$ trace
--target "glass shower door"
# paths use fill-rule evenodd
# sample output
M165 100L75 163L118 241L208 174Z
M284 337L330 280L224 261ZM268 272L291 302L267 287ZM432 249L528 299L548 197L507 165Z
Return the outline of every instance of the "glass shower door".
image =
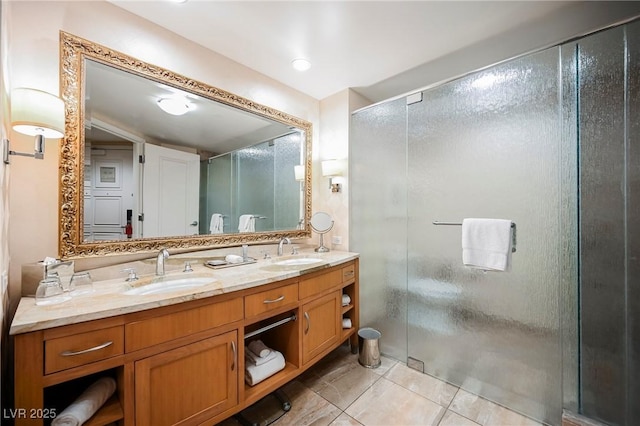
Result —
M406 195L406 102L404 98L361 110L352 116L350 154L350 184L353 189L350 193L350 249L360 254L360 325L375 328L381 332L380 349L384 355L403 361L407 359L407 330L406 326L407 304L406 248L407 236Z
M423 101L408 105L408 199L408 280L408 357L424 364L424 371L524 414L555 423L560 416L562 406L560 312L560 294L564 271L561 264L563 237L560 202L564 188L561 163L561 98L559 48L554 48L497 66L423 92ZM510 272L485 272L462 265L461 226L436 226L433 221L458 222L473 217L508 219L517 225L517 247Z

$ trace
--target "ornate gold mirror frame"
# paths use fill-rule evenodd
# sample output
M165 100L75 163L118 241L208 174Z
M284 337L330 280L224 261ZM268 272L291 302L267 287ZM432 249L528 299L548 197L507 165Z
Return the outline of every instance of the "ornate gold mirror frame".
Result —
M249 244L275 242L284 237L295 238L310 238L312 139L312 124L306 121L239 96L144 62L108 48L61 31L60 35L61 91L65 106L66 125L65 136L61 143L59 171L59 256L63 259L157 251L162 248L175 249L201 249ZM265 232L149 238L127 240L87 242L83 240L84 131L84 85L85 59L89 59L231 106L303 130L305 134L305 170L303 203L304 217L303 229L284 230Z

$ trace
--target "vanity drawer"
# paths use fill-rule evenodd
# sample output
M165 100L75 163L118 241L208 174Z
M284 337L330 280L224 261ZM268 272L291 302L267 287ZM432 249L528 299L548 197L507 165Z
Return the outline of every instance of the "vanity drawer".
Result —
M299 286L299 294L300 300L310 296L321 293L329 289L340 286L343 281L343 272L341 268L338 268L307 279L301 280Z
M45 374L50 374L55 372L72 368L124 354L124 330L122 326L115 327L107 328L48 340L44 342L45 366Z
M125 345L127 353L166 342L220 326L243 319L243 299L239 297L221 302L208 304L207 305L129 323L125 324Z
M355 279L355 265L356 264L352 263L351 264L347 266L342 268L342 282L345 283Z
M248 318L267 312L298 301L298 283L294 283L289 285L276 288L247 296L245 296L245 316Z

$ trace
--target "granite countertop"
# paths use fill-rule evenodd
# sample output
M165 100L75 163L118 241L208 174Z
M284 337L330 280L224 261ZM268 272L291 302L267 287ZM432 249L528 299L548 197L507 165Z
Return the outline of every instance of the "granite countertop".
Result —
M167 261L181 264L178 270L166 271L165 278L194 276L211 278L212 282L195 288L181 289L160 294L138 295L125 294L126 291L149 282L155 278L154 274L140 275L140 280L129 283L124 281L125 276L121 272L117 278L98 281L94 281L94 293L75 296L60 304L45 306L36 306L34 298L26 297L21 298L9 332L13 335L121 315L205 298L251 288L317 271L351 261L358 257L357 253L334 251L326 253L316 253L312 250L304 250L296 255L260 259L253 263L219 269L212 269L202 264L214 255L205 253L171 256ZM277 263L287 259L304 257L317 258L323 261L299 265L278 265ZM192 261L193 272L182 272L182 265L185 260ZM149 260L139 261L141 267L148 266Z

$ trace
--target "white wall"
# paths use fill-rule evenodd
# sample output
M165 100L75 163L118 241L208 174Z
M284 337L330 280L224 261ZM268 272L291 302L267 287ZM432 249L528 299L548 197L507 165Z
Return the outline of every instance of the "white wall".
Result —
M309 121L313 124L314 152L319 149L319 102L312 98L153 24L106 2L8 2L11 22L11 51L20 53L11 57L11 88L27 86L59 94L59 31L62 30L146 61L261 103ZM12 158L12 176L10 188L10 210L11 230L9 247L11 251L10 283L13 305L20 293L21 264L42 260L46 256L57 256L58 249L58 145L49 141L43 162L28 158ZM32 138L12 132L11 138L17 150L32 151ZM100 260L95 260L91 267L100 267ZM313 201L314 212L322 208Z
M313 200L334 219L334 228L325 235L324 245L335 250L349 250L349 178L348 163L344 177L335 178L335 182L339 182L342 188L340 193L332 193L329 189L329 178L322 177L320 164L322 160L335 159L349 160L349 146L350 118L352 112L367 105L371 104L371 101L350 89L346 89L324 99L320 103L320 141L319 148L316 153L319 158L314 158L314 163L318 166L313 170L314 192ZM338 245L332 243L332 237L341 237L342 243ZM317 244L317 237L314 232L315 243ZM321 209L314 208L314 212Z
M578 37L631 18L640 15L640 1L575 1L567 6L554 11L547 15L520 26L506 33L500 34L484 40L478 40L475 44L451 53L370 86L355 89L360 93L376 103L392 97L411 92L478 70L532 51L558 44L572 38Z

